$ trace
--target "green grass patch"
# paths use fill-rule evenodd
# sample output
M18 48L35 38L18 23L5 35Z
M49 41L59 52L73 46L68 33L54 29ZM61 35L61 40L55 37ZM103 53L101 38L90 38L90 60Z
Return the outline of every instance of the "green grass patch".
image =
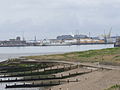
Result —
M107 89L104 90L120 90L120 85L117 85L117 84Z

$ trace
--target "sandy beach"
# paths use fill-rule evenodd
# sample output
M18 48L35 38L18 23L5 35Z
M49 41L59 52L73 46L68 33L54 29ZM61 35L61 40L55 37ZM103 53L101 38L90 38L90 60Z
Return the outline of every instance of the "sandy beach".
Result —
M120 71L118 70L105 70L101 71L97 71L87 74L81 76L73 77L75 78L70 78L70 80L80 79L79 80L79 82L69 83L62 85L56 86L51 88L51 90L103 90L108 88L112 86L112 85L119 84L120 84Z

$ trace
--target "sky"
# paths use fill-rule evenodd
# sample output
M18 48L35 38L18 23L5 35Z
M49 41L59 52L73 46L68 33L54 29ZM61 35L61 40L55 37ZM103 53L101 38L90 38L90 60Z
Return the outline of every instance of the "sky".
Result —
M4 39L14 38L17 36L23 36L27 39L33 39L35 35L36 37L37 35L37 39L50 38L56 38L56 36L64 34L76 34L76 32L79 32L79 34L84 34L88 35L90 31L92 36L102 36L100 35L104 33L104 29L107 34L112 26L112 35L120 35L120 0L0 0L0 40L6 40Z

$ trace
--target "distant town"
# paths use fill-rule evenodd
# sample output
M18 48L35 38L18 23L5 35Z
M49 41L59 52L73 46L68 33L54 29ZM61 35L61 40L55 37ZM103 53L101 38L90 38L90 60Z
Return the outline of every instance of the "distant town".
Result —
M110 34L106 35L102 35L102 37L93 37L85 35L79 34L75 34L77 35L64 35L58 36L54 39L49 39L37 40L36 35L33 40L25 40L25 39L23 36L22 39L18 35L15 39L3 40L5 41L0 41L0 47L13 47L28 46L63 46L78 45L82 45L97 44L115 44L115 46L120 46L120 36L111 36Z

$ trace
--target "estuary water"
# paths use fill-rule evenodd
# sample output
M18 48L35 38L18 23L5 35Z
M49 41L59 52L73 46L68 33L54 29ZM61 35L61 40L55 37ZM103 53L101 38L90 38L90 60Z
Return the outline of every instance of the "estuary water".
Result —
M103 44L101 45L81 45L65 46L37 46L31 47L33 46L29 47L0 47L0 62L1 62L8 59L9 58L13 58L23 56L39 55L51 54L62 53L70 52L79 51L92 50L96 49L111 48L115 46L112 44ZM13 83L0 83L0 90L45 90L41 88L30 88L18 89L19 88L12 89L14 88L10 89L5 89L5 85L8 84L8 85L11 84L15 84ZM17 82L16 84L18 84Z
M26 56L39 55L51 54L62 53L70 52L79 51L91 50L96 49L111 48L115 46L112 44L102 44L100 45L81 45L65 46L39 46L23 47L0 47L0 62L8 59L9 58L13 58L22 56Z

